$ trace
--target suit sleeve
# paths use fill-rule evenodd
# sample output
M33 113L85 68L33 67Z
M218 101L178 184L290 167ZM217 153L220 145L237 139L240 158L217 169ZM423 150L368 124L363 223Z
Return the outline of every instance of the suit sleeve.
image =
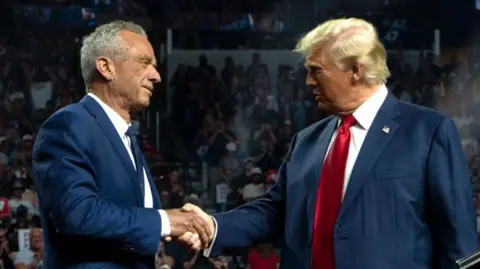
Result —
M433 243L433 268L444 269L455 268L455 261L460 258L469 255L478 249L478 237L476 231L476 216L473 199L468 167L458 133L452 120L447 117L438 127L433 138L428 158L427 196L426 207L427 222L432 231Z
M80 136L86 132L80 129L88 125L76 114L64 111L56 114L45 123L40 130L33 152L33 170L40 201L49 219L56 228L56 232L67 235L101 239L117 242L127 251L143 255L154 255L157 250L161 232L161 218L159 213L156 209L119 205L103 199L99 194L99 190L96 184L93 166L85 152L87 148L96 146L88 143L90 139Z
M208 257L213 256L220 256L223 252L242 247L248 247L253 245L258 242L266 241L274 238L283 232L285 209L285 202L287 174L287 164L292 154L295 142L295 138L293 138L287 160L280 166L278 174L277 183L270 189L266 193L264 197L230 211L213 215L216 225L216 229L214 239L210 247L204 251L204 255Z

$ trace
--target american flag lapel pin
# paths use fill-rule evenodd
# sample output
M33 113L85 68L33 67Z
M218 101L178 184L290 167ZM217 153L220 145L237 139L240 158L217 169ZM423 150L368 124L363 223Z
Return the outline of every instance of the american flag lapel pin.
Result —
M385 134L389 134L390 130L391 129L387 126L384 126L382 129L382 130Z

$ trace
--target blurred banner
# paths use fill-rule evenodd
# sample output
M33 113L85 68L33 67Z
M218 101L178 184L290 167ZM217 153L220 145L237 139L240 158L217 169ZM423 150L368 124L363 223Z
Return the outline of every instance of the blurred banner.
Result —
M280 49L273 43L280 38L289 38L294 45L300 34L311 30L311 25L306 28L297 26L294 21L285 19L281 14L269 13L222 13L198 11L194 12L177 12L167 13L155 22L156 29L162 30L171 29L178 32L195 31L200 35L213 39L233 40L238 33L262 35L261 40L263 41L268 34L272 40L266 40L272 44L263 49ZM71 27L94 27L100 24L116 19L133 20L148 29L152 27L152 21L148 16L134 15L133 10L140 10L130 8L129 12L121 12L114 8L110 9L100 5L78 6L57 6L53 7L28 5L14 5L13 9L16 16L31 24L40 26L47 24ZM422 25L417 22L403 17L384 14L359 16L375 25L384 44L389 49L428 50L432 49L434 38L434 30ZM207 46L202 46L201 49L214 49ZM246 40L244 36L242 41L238 42L239 45ZM234 36L228 36L231 32ZM111 7L116 5L105 5ZM279 48L286 48L284 45Z
M33 25L43 26L46 24L65 26L75 28L96 27L97 25L119 19L124 20L133 21L148 30L152 25L151 19L147 17L140 17L124 15L114 12L106 12L105 9L98 7L70 6L54 7L31 5L13 5L13 10L17 18L21 18L23 22Z
M198 30L234 31L247 31L270 32L283 32L288 29L285 24L288 24L273 14L225 13L220 14L211 12L203 12L179 12L167 15L165 26L172 29L177 30L188 28L194 28Z
M30 242L29 238L31 229L19 229L18 232L18 245L19 251L28 250L30 247Z
M53 7L30 5L13 5L13 10L16 16L23 19L23 22L29 22L33 25L39 25L51 23L58 23L64 26L75 27L96 26L96 21L98 9L79 6Z

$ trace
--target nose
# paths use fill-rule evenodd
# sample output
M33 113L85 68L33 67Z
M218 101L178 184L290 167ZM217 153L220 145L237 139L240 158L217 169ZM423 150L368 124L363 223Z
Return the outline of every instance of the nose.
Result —
M308 74L306 78L306 86L309 87L313 87L317 86L317 84L310 74Z
M159 73L156 68L153 68L152 72L150 74L149 80L154 83L158 83L161 82L161 77Z

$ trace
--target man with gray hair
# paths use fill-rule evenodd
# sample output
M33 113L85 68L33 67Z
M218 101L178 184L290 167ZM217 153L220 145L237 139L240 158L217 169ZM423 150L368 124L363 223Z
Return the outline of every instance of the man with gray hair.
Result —
M80 54L82 72L88 93L80 102L63 108L49 118L40 129L33 151L33 173L38 190L45 246L44 268L153 268L158 244L163 236L181 241L193 249L199 249L201 243L207 244L212 232L205 221L192 212L183 212L177 209L161 210L161 202L142 153L131 126L130 113L147 107L155 84L160 82L160 76L156 69L156 61L153 49L142 27L130 22L116 21L98 27L84 39Z

